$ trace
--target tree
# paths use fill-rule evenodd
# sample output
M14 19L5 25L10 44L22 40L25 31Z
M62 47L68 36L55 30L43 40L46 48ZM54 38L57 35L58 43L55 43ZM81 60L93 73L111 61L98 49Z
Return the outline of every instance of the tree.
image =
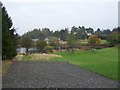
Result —
M77 35L76 35L78 39L86 39L87 37L87 35L86 30L84 26L80 27L79 25L77 32Z
M55 31L53 34L53 37L55 37L59 38L60 36L59 31Z
M61 40L65 41L67 39L68 35L68 29L66 27L65 29L61 29L59 33L59 36Z
M96 36L96 35L92 35L89 37L89 41L88 42L91 47L91 48L95 49L95 47L99 45L101 40L101 39Z
M107 29L103 31L102 34L107 34L105 35L111 34L111 33L110 29Z
M91 28L86 28L87 33L91 34L91 36L94 32L95 31Z
M60 43L59 42L59 38L55 37L50 37L48 41L49 42L49 46L53 46L55 49L59 50Z
M7 58L10 59L12 59L15 55L16 57L16 48L15 45L16 47L15 38L15 34L14 36L15 29L11 27L13 26L12 20L9 16L7 12L5 7L1 4L0 8L2 9L2 60L6 58L7 60Z
M108 37L107 41L111 43L109 44L112 45L112 46L120 44L120 27L116 28L114 28L112 32Z
M101 36L102 32L98 27L97 31L95 31L95 35L99 36L97 37Z
M27 48L26 49L27 54L29 49L30 48L32 47L32 45L33 42L30 36L26 35L27 36L22 37L22 43L21 43L23 47Z
M40 53L42 53L45 49L47 45L46 41L44 40L39 40L36 42L36 46Z
M42 33L46 35L45 36L46 38L50 36L51 32L50 32L49 28L42 28Z
M17 34L15 35L16 39L16 48L22 47L21 46L21 38L19 34Z
M74 26L71 28L71 34L77 33L78 28Z
M16 56L17 54L16 50L17 44L18 34L14 32L16 32L16 29L13 27L11 30L10 28L12 42L13 44L12 48L13 56Z
M21 37L23 37L27 35L28 35L33 39L43 39L43 41L46 37L46 34L41 31L41 29L35 29L32 31L30 31L26 33Z
M72 50L71 51L73 54L73 50L76 44L77 40L75 36L74 35L70 35L67 40L68 50L68 51Z

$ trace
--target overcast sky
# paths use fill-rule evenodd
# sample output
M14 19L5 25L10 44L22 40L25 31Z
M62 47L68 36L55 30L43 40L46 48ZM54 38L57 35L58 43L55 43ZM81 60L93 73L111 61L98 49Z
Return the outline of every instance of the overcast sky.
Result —
M64 28L70 28L73 26L79 26L92 27L95 31L97 28L104 29L113 29L113 28L118 26L118 1L120 0L1 0L8 12L10 17L12 18L14 26L15 27L17 28L17 33L22 34L28 31L30 31L34 29L35 28L42 28L47 27L51 29L52 30L56 30Z

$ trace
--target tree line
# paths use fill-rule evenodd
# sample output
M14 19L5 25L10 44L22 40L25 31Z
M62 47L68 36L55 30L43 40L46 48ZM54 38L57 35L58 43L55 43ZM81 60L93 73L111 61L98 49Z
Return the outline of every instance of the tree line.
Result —
M25 47L27 49L27 53L30 47L34 47L37 48L40 53L45 52L44 50L52 50L50 49L59 50L62 48L63 48L71 52L73 52L73 49L77 47L78 49L80 45L81 47L80 40L88 40L89 47L90 45L92 49L96 48L100 48L97 46L100 44L101 40L107 40L105 41L109 42L109 46L111 46L118 45L120 42L120 35L119 37L120 28L118 27L119 28L115 28L112 30L108 29L104 30L100 30L98 27L97 31L95 31L91 28L85 28L84 26L80 27L81 26L77 27L73 26L70 31L68 28L67 28L56 31L54 31L54 32L49 29L50 28L35 29L32 31L30 31L21 36L20 40L18 41L21 42L21 46ZM32 40L33 39L40 39L34 43ZM59 41L65 42L67 43L62 43ZM46 40L47 38L47 42Z
M22 37L27 36L25 35L29 35L32 39L40 39L45 40L45 38L56 37L61 39L59 40L66 41L67 41L68 38L72 36L75 36L77 40L78 39L88 39L90 35L96 35L97 37L103 39L101 40L106 40L112 43L120 43L120 39L118 38L120 38L118 33L120 32L120 27L114 28L111 30L110 29L100 30L99 27L96 31L92 28L85 28L83 25L82 27L78 26L79 27L73 26L70 30L67 28L55 31L48 29L50 28L35 29L26 33L21 36Z

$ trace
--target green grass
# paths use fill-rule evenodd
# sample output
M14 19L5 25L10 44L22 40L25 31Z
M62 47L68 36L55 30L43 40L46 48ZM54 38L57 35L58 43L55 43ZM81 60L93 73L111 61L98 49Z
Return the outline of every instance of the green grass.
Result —
M88 39L82 40L82 39L78 41L79 43L84 44L88 44ZM100 44L104 44L109 43L105 40L101 40Z
M83 44L87 44L88 43L88 39L84 39L86 40L80 40L80 43Z
M97 73L106 77L110 78L114 80L118 80L118 48L116 47L112 48L109 48L98 50L94 52L90 50L86 51L79 51L72 53L74 54L67 52L60 52L55 54L62 55L62 58L53 58L48 61L66 61L70 63L81 67L86 69Z
M106 40L101 40L101 44L105 44L108 43Z

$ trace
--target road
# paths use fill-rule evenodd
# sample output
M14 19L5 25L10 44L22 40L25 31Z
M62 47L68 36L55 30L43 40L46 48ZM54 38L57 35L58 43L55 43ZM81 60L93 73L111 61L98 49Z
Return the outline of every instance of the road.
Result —
M7 75L3 77L2 81L3 83L3 88L117 88L118 86L118 85L117 81L114 81L110 79L104 77L92 72L88 71L76 66L69 64L66 62L50 62L44 61L46 62L28 61L16 61L11 67Z

